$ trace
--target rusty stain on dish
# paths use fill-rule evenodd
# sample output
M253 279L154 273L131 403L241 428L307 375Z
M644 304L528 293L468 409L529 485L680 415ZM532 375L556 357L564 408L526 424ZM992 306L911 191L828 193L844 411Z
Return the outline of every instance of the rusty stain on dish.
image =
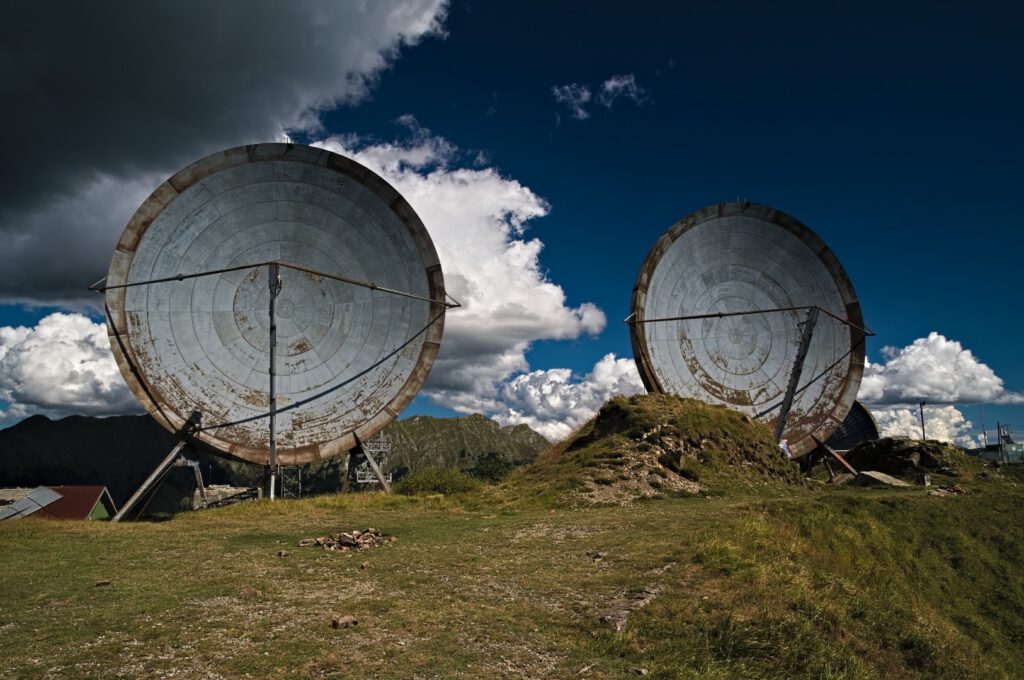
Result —
M754 404L748 392L732 388L722 384L713 379L710 374L706 371L694 355L692 344L689 338L680 337L680 350L691 373L697 381L708 393L733 406L750 406Z

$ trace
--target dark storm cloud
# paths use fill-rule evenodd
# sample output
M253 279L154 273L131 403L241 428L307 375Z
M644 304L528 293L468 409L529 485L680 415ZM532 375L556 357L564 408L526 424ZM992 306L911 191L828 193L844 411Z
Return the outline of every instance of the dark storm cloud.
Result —
M288 3L265 0L206 2L193 0L173 2L64 3L50 2L6 2L0 10L0 85L4 94L0 125L5 133L0 169L0 236L7 246L0 251L0 300L65 302L79 297L83 284L105 272L113 244L135 206L164 178L189 162L224 147L278 138L287 129L315 129L319 109L359 99L400 47L438 30L444 11L444 0Z

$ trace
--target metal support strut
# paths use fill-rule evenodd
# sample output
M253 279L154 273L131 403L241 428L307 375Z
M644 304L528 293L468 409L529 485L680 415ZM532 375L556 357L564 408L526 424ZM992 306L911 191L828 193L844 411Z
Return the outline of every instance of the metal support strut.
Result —
M276 414L277 410L276 387L275 383L277 331L275 305L282 286L280 269L277 262L271 262L269 266L269 399L269 500L275 500L275 491L278 468L276 454Z
M793 368L791 372L787 388L776 423L775 434L775 441L780 442L792 404L799 381L819 311L819 307L811 307L808 311L807 318L803 325L801 338Z
M188 421L178 432L179 441L113 517L112 522L118 522L125 517L144 495L154 489L176 460L187 443L187 437L198 428L201 422L201 413L193 412Z
M364 447L358 436L355 436L356 442L356 446L352 452L360 453L365 456L371 468L377 477L385 493L390 493L390 485L377 462L373 457ZM349 461L351 462L354 458L358 459L358 455L353 457L350 451ZM348 475L346 472L346 479Z

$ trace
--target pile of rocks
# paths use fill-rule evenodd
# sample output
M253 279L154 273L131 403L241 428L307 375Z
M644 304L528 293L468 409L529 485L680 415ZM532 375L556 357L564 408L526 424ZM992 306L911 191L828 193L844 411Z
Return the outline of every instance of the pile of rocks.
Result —
M387 536L371 527L364 530L353 530L349 532L337 532L314 538L303 538L298 543L299 547L319 546L325 551L359 551L376 547L398 540L393 536Z

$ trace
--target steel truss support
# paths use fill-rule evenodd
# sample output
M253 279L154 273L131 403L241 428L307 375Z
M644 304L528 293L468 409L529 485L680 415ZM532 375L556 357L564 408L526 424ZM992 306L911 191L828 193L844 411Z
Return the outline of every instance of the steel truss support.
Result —
M351 466L351 461L356 458L361 454L365 457L374 473L377 477L385 493L390 493L390 485L377 462L369 452L364 448L363 444L358 437L354 435L356 439L356 446L349 454L358 454L349 456L349 463ZM346 480L348 475L346 472Z
M807 317L803 325L800 342L785 394L776 423L775 434L776 443L781 441L787 419L802 372L819 311L819 307L810 307Z
M201 416L200 412L194 412L184 426L177 433L179 441L113 517L112 522L118 522L124 518L147 493L154 492L187 443L190 433L200 426Z

